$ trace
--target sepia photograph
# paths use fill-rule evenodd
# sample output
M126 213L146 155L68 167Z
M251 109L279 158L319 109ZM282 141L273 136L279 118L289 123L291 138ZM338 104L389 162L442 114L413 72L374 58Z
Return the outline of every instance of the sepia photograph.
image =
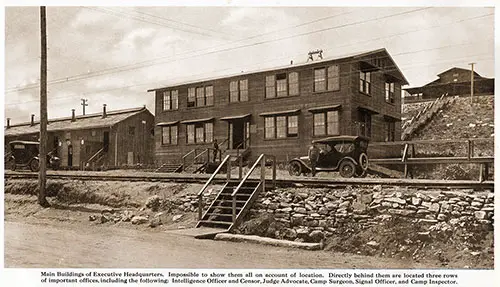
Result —
M192 6L4 6L4 259L5 268L136 268L184 269L183 273L164 273L171 283L201 283L186 271L199 269L244 269L297 270L302 281L285 281L285 275L274 280L247 275L239 281L206 281L215 284L326 284L328 279L313 272L317 269L330 270L329 284L396 285L384 277L337 278L336 269L494 270L494 158L495 6L420 6L380 7L360 6L203 6ZM128 283L121 277L141 275L98 274L81 281L84 273L41 272L51 283L93 283L101 275L100 283ZM434 284L453 284L434 280Z

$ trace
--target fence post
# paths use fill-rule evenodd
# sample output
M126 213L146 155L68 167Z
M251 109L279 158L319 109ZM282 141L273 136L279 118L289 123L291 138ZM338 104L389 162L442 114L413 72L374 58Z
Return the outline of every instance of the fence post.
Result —
M265 188L265 165L266 157L267 156L263 155L261 163L261 180L263 191L267 190Z
M227 180L229 181L231 178L231 158L228 158L227 165Z
M273 156L273 180L272 178L273 184L273 189L277 188L276 187L276 156Z
M203 207L203 201L202 194L200 194L198 198L198 220L201 220L202 219Z
M236 195L234 195L232 199L232 221L234 225L236 218Z
M472 149L472 141L470 140L466 141L468 142L467 151L467 157L469 161L471 159Z
M241 155L239 158L239 178L240 182L242 178L242 172L243 158Z

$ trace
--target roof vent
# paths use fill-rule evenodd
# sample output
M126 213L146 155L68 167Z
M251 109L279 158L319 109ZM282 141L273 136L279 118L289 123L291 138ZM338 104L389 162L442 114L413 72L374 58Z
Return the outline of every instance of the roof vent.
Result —
M75 113L75 109L70 110L72 111L72 115L71 122L75 122L76 120Z
M10 128L10 122L11 118L7 118L7 128Z
M103 108L102 119L106 118L107 117L106 108L106 104L103 104Z
M35 115L33 114L31 114L31 126L35 125L34 124L34 121Z

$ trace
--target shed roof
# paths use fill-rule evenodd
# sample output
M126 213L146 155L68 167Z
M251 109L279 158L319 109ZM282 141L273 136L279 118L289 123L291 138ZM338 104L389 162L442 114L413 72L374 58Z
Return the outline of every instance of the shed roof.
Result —
M102 113L98 113L75 116L76 120L72 122L71 117L67 117L52 119L49 120L49 124L47 126L47 131L50 132L68 130L77 130L95 128L110 127L132 116L145 111L149 112L146 107L135 108L110 111L106 113L106 118L102 118ZM4 135L9 136L38 133L40 129L39 121L36 121L32 126L30 122L28 122L12 125L8 128L4 127Z

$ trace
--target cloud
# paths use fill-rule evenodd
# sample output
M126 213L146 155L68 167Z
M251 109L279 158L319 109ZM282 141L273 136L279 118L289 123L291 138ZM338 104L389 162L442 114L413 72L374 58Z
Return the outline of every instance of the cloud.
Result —
M255 30L256 32L269 31L298 22L297 18L288 14L283 9L267 8L260 8L244 7L230 10L227 17L224 18L221 22L222 25L235 30L246 31L251 30Z

